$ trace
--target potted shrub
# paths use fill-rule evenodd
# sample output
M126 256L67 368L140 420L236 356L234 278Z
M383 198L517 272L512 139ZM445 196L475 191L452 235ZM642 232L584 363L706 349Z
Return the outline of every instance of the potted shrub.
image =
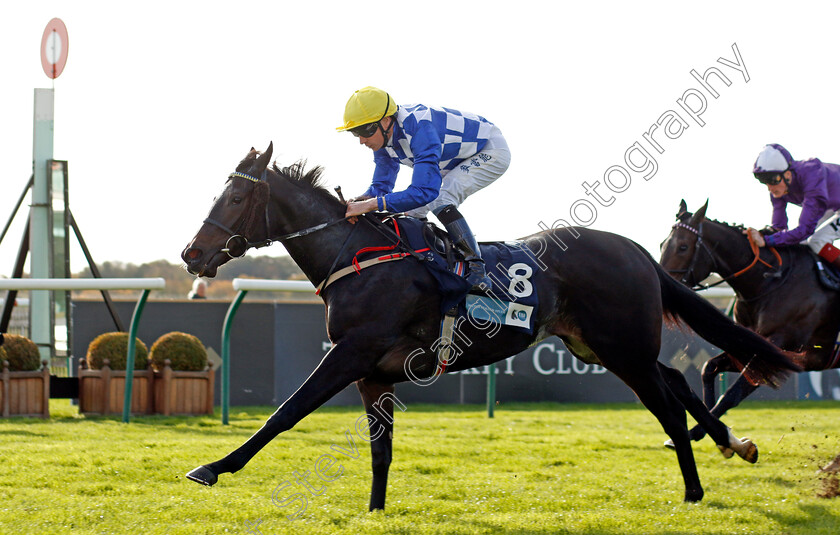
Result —
M151 365L155 372L155 411L160 414L168 415L175 414L212 414L214 401L214 371L208 360L206 348L196 336L181 332L170 332L160 337L152 346L150 352Z
M128 334L123 332L112 332L99 335L89 345L86 358L81 361L78 375L79 379L79 411L86 414L109 414L122 413L125 393L125 374L128 345ZM153 385L154 377L148 361L148 349L142 341L135 338L135 361L132 390L131 412L135 414L153 414Z
M0 385L0 403L3 417L17 416L49 418L49 369L46 361L41 361L37 345L26 337L13 334L0 335L0 363L2 370Z

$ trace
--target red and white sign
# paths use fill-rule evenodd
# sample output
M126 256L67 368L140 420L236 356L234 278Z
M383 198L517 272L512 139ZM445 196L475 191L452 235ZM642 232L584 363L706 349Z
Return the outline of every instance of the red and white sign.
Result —
M54 79L58 77L62 72L67 61L69 45L67 29L62 20L58 18L54 18L49 22L44 31L41 44L41 61L43 69L49 78Z

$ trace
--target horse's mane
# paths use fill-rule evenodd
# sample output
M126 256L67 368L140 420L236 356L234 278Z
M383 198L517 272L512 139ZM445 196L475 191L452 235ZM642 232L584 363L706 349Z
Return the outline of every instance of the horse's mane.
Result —
M296 185L310 188L317 192L321 196L334 202L340 202L327 188L324 182L323 175L323 167L319 166L315 166L307 170L306 167L306 160L300 160L284 167L280 167L275 161L272 165L272 171L290 180L291 183ZM240 163L239 167L246 168L250 166L257 158L261 153L257 151L251 151Z
M729 229L735 230L740 232L745 231L747 227L740 223L736 224L733 224L726 222L707 218L708 221L727 227Z
M730 223L713 219L707 217L706 221L720 225L724 227L728 230L735 231L742 235L747 228L744 224L739 223L735 224ZM784 248L791 251L800 250L806 252L809 250L808 246L804 244L793 244Z
M282 168L274 161L272 168L275 172L295 181L305 183L316 189L325 189L322 174L324 169L318 165L308 170L306 168L306 160L300 160L290 165Z
M721 225L729 229L739 231L743 231L747 228L741 223L734 224L705 217L705 220L713 223ZM678 219L683 221L690 218L694 215L689 212L683 212L678 215Z
M324 183L323 175L323 167L319 166L315 166L307 170L306 167L306 160L299 160L289 165L281 168L275 161L272 166L273 171L288 179L294 184L312 189L319 195L328 200L335 203L341 202L329 191Z

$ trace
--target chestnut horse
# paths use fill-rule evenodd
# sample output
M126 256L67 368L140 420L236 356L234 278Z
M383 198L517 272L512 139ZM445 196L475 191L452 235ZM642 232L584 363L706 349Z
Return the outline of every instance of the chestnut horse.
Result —
M394 384L411 380L425 380L441 373L469 369L500 361L551 335L558 335L577 358L604 366L624 381L657 419L673 442L685 485L685 501L699 501L703 496L686 424L686 409L708 431L726 456L735 452L754 463L758 451L751 442L738 440L694 395L681 373L658 362L663 316L683 321L708 341L727 350L749 368L755 380L777 382L797 368L774 346L747 329L738 326L703 299L673 279L638 244L615 234L571 227L534 234L520 241L540 263L528 280L539 299L532 333L507 329L488 331L485 326L463 321L458 334L463 346L443 366L435 352L441 323L441 299L435 281L421 260L412 256L338 279L319 293L326 306L327 331L333 346L308 378L245 443L220 459L192 470L187 478L206 485L216 484L219 474L238 472L262 448L349 385L356 383L367 413L371 443L373 477L370 510L384 508L388 470L392 456ZM310 281L317 286L336 269L350 265L356 250L390 244L388 237L364 220L345 220L346 205L319 184L319 168L304 173L301 163L285 168L270 166L272 145L262 154L252 149L230 175L203 224L181 255L190 274L213 277L221 265L250 248L280 241Z

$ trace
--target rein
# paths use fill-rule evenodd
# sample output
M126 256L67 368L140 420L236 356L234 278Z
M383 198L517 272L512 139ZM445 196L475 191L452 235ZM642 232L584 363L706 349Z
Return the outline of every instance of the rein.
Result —
M702 222L697 229L681 221L673 224L672 229L682 228L691 232L697 236L695 251L688 269L684 270L668 270L672 273L685 273L680 282L687 283L689 275L693 274L694 269L699 256L698 253L699 249L704 250L712 261L713 265L716 263L716 259L704 241L702 235ZM742 275L750 270L759 262L772 269L774 266L760 258L760 249L758 245L750 234L748 234L748 240L754 257L752 261L749 265L733 274L723 278L715 283L703 286L697 282L692 286L692 290L697 291L711 288L729 281ZM769 246L768 250L770 250L775 257L778 263L778 269L780 273L783 262L780 255L775 248Z
M752 251L755 256L752 262L748 266L734 274L729 278L734 278L744 273L753 267L758 261L770 268L774 267L769 263L760 258L760 253L759 246L755 241L752 234L747 233L748 239ZM778 262L780 270L782 265L782 261L781 257L776 249L772 247L767 248L772 252Z

